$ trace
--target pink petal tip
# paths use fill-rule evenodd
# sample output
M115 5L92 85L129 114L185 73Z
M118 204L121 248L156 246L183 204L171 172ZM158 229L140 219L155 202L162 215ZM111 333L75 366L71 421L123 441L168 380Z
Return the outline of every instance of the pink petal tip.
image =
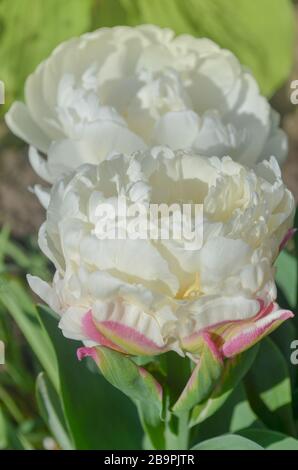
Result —
M296 228L292 228L288 230L281 243L280 242L279 251L282 251L290 239L294 236L298 229Z
M95 348L91 347L82 347L77 349L77 357L79 361L80 361L86 357L92 357L92 359L96 360L96 352Z

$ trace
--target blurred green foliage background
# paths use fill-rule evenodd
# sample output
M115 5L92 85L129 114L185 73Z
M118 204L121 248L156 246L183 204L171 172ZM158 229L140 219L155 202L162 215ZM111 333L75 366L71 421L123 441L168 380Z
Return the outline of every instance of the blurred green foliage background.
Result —
M288 76L292 59L294 32L294 25L291 1L285 0L111 0L0 0L0 76L6 85L6 108L14 99L22 97L24 81L30 72L63 40L103 26L126 25L135 25L145 23L152 23L164 27L170 27L179 34L186 33L200 37L209 37L224 47L233 51L243 64L250 68L259 82L262 91L267 95L271 95Z
M11 233L3 211L0 217L0 338L6 344L6 364L0 367L0 449L78 448L127 449L141 447L142 436L135 412L128 400L115 390L88 366L76 363L75 355L76 345L64 339L45 311L41 322L25 277L28 272L50 279L51 269L37 247L36 234L22 233L13 227ZM293 61L294 37L293 3L288 0L0 0L0 78L6 86L6 101L0 110L1 117L14 99L22 99L26 77L63 40L103 26L151 23L200 37L208 37L234 52L243 64L250 68L256 77L263 93L271 97L289 76ZM207 420L193 427L193 439L206 439L227 432L239 433L269 448L298 448L297 435L298 411L298 368L290 363L290 344L298 335L298 321L294 320L285 324L253 354L254 364L242 382L232 382L223 395L221 409L214 407L205 412ZM293 242L287 251L282 253L277 263L280 305L296 310L297 305L297 252ZM0 127L0 173L3 169L1 158L7 150L14 163L14 172L22 172L21 159L25 157L23 147L6 130L1 133L2 120ZM20 211L27 212L28 219L33 216L20 198ZM19 223L17 211L14 216L16 227Z

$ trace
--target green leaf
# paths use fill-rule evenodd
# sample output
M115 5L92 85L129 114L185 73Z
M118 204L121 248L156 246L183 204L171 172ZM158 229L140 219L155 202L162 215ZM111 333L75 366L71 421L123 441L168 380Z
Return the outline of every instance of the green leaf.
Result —
M175 351L170 351L159 356L158 360L162 367L163 376L163 380L169 396L169 406L172 406L177 401L190 377L193 369L194 364L193 361L186 357L181 357Z
M39 406L40 412L57 442L63 450L69 450L73 448L66 430L66 426L60 401L58 396L43 372L42 372L37 376L36 387L37 399Z
M173 407L174 414L179 414L188 411L196 405L200 403L210 395L215 387L223 371L223 362L211 340L210 336L206 334L201 338L200 357L198 362L194 369L190 378L177 401Z
M297 259L293 255L288 252L284 250L279 255L275 264L277 269L276 276L276 280L283 293L284 294L291 309L294 309L296 305L297 274Z
M245 384L248 398L251 406L254 411L266 425L271 429L283 432L295 436L296 433L291 401L292 401L290 380L288 367L283 356L277 347L270 338L265 338L262 342L256 359L252 367L245 378Z
M248 427L252 426L264 426L258 420L258 418L251 408L251 407L248 401L243 383L240 383L235 391L236 393L231 396L232 400L227 403L227 407L230 406L232 410L231 417L229 424L229 431L233 433L237 433L241 430Z
M1 106L1 111L9 105L13 99L22 97L24 82L26 78L43 59L47 57L54 47L64 40L88 30L92 11L92 0L53 0L49 1L31 0L25 0L14 2L7 0L0 0L0 38L1 46L0 50L1 78L5 82L6 102L5 106Z
M95 348L97 357L96 361L103 375L111 384L129 397L137 406L144 427L149 436L154 447L158 449L164 448L165 444L165 436L164 438L165 424L161 421L162 415L162 390L160 386L150 373L133 362L122 354L104 347Z
M291 346L297 338L296 330L293 321L289 320L280 325L273 333L271 333L270 337L278 347L280 351L283 355L288 365L290 374L291 383L293 387L297 381L297 369L296 365L292 363L291 358L292 351Z
M294 34L294 19L292 6L290 0L260 0L256 1L238 0L162 0L97 0L93 13L93 27L122 24L133 25L147 23L156 24L162 27L169 27L178 33L187 33L195 36L211 38L223 47L232 50L242 63L251 69L259 83L263 92L267 95L271 95L288 77L292 63Z
M58 381L56 359L52 346L39 321L36 309L31 299L27 294L19 282L13 279L10 280L0 275L0 301L4 305L15 321L24 335L41 364L57 390L58 388Z
M268 450L298 450L298 440L284 434L277 432L265 429L248 429L240 432L241 435L256 442L263 447Z
M61 397L65 415L76 449L88 450L141 449L142 433L135 408L126 397L108 383L104 377L94 370L92 361L89 368L85 361L80 363L77 359L76 353L78 342L65 339L58 327L57 321L48 308L39 305L38 309L41 320L53 344L57 357L61 389Z
M202 403L194 408L191 416L190 425L193 426L202 422L206 419L211 416L223 405L235 388L245 375L253 363L258 352L259 344L253 347L231 359L226 360L224 364L224 369L220 379L210 397Z
M192 450L265 450L260 446L257 443L238 435L229 434L210 439L202 442L193 447Z
M264 426L259 420L258 418L251 408L246 395L245 389L241 381L236 388L235 387L226 401L213 415L206 419L198 425L192 428L192 442L196 442L212 438L227 433L237 433L241 430L246 429L249 427L259 428Z

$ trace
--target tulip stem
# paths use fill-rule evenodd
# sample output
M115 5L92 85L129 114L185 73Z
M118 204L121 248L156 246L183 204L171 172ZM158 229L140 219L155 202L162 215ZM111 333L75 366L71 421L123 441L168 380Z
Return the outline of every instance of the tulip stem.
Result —
M177 428L175 432L169 427L167 427L166 432L166 450L188 450L189 439L188 412L182 414L175 419L178 419Z

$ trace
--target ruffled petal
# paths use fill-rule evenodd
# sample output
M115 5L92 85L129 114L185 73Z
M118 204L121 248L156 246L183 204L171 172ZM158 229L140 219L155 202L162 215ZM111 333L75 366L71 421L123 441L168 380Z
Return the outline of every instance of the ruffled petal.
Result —
M200 338L205 331L211 334L212 339L215 344L224 357L232 357L242 352L252 346L274 330L285 320L293 317L294 315L291 311L280 309L276 303L273 302L266 307L262 307L258 313L254 317L243 320L223 321L200 330L183 339L183 344L186 349L195 353L200 343Z
M91 340L96 341L100 344L133 355L152 355L159 354L165 350L165 344L157 321L151 316L143 312L138 306L118 301L113 302L98 303L93 309L87 313L83 319L83 327L86 334Z

